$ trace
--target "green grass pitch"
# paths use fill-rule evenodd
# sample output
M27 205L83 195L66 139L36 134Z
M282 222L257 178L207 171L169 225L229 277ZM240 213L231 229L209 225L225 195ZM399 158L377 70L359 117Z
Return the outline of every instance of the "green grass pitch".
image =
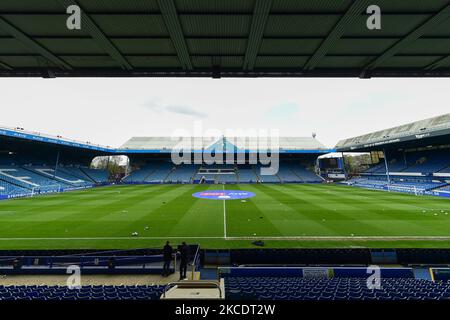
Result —
M105 187L30 198L0 201L0 249L127 248L142 248L160 246L168 239L174 244L184 240L190 243L198 243L204 248L239 248L254 247L250 242L263 239L267 247L432 247L450 247L450 200L439 198L368 190L338 185L241 185L130 185ZM192 197L193 193L204 190L216 190L221 188L254 192L256 196L246 200L217 200L199 199ZM132 236L132 232L138 232L138 236Z

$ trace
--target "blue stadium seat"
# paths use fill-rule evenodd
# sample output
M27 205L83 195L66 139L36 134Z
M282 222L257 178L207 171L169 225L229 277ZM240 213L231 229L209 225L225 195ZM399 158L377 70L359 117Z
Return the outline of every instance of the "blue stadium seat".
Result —
M437 281L433 282L427 280L410 278L390 278L382 279L380 290L367 288L366 279L362 278L342 278L322 279L290 277L237 277L229 276L225 278L226 297L229 299L243 299L252 297L252 299L267 300L289 299L292 300L418 300L422 299L431 300L436 300L447 299L450 295L450 282Z
M69 289L68 287L52 286L4 286L0 288L0 300L155 300L159 299L163 292L164 286L124 286L120 287L110 286L84 286L80 289Z

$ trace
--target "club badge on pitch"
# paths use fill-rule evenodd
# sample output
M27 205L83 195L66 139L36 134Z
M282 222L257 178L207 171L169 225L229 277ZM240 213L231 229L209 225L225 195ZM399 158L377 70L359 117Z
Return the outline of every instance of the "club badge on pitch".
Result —
M203 191L195 193L191 196L198 198L216 200L229 200L244 199L254 197L256 194L252 192L239 190L211 190L207 191Z

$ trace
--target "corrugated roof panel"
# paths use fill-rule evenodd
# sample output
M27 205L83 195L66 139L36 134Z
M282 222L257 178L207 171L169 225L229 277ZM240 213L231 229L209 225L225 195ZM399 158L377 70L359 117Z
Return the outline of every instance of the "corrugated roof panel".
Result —
M150 14L148 15L91 15L91 17L105 34L108 36L114 36L118 37L125 36L156 36L169 37L164 21L161 15L157 14Z
M66 36L71 37L88 36L83 30L69 30L66 25L67 15L63 14L59 15L11 15L2 15L3 18L20 30L30 36Z
M239 36L244 37L248 36L250 28L252 17L251 15L180 15L179 17L185 36L190 37L200 36L217 37L234 37Z
M367 70L366 76L448 76L450 71L448 64L450 59L438 58L449 56L450 18L431 30L425 30L419 39L403 46L393 47L396 43L422 25L449 4L448 0L412 0L408 1L392 0L378 0L376 4L380 6L383 14L381 30L368 30L366 26L367 14L363 12L351 25L346 27L342 38L325 47L324 58L313 63L313 68L306 73L292 73L300 70L316 51L350 7L354 0L273 0L258 53L259 57L253 72L246 73L243 69L242 57L246 54L256 0L174 0L184 37L194 64L203 73L195 75L217 76L215 66L221 66L223 76L275 76L283 74L297 76L314 74L320 76L360 75L367 60L380 62L386 60L383 65L376 64ZM81 30L68 30L66 26L67 15L60 0L2 0L0 4L0 16L13 26L2 25L11 35L0 29L0 52L10 56L4 58L21 68L32 67L29 71L20 70L20 76L40 76L50 63L44 58L36 59L39 52L57 61L52 55L66 55L83 70L54 70L56 76L80 75L79 71L88 76L99 76L105 73L105 65L118 74L133 75L134 70L126 70L111 61L113 55L117 61L122 61L114 48L96 43L82 26ZM172 68L179 68L176 52L159 9L159 0L78 0L106 36L120 53L133 59L136 68L149 68L162 73L166 67L168 76L183 76L196 70L173 72ZM26 49L12 37L18 37L31 48ZM1 71L0 76L11 76L15 71ZM418 73L419 66L431 66ZM33 40L42 46L45 50L34 45ZM380 60L375 58L387 52ZM18 54L25 55L21 57L12 56ZM86 53L89 57L80 57ZM97 39L103 38L97 34Z
M443 63L442 67L446 68L450 68L450 59L447 59L446 62Z
M37 56L0 56L0 61L1 61L12 67L19 68L46 67L44 68L51 67L55 67L55 65L44 58Z
M388 49L398 41L400 40L400 38L396 39L388 38L382 39L340 39L336 43L330 50L328 54L332 55L335 54L348 54L352 55L359 54L363 55L366 54L380 54Z
M244 56L231 56L227 57L222 57L221 60L221 66L225 68L241 68L244 62Z
M412 43L401 51L398 53L403 54L415 54L419 55L424 54L435 54L450 55L450 37L447 39L419 39Z
M46 48L56 54L68 54L66 55L75 54L103 54L105 53L103 49L101 49L93 39L85 38L64 39L50 38L39 38L34 40L39 43Z
M444 56L395 56L390 58L386 61L380 65L380 68L421 68L425 67L443 57Z
M153 39L147 38L142 38L138 39L132 38L127 39L125 38L116 39L111 39L112 43L124 54L172 54L176 55L176 51L170 38L157 38Z
M187 39L186 41L190 54L196 55L206 55L210 54L217 55L221 54L224 55L244 55L246 51L247 43L246 39L210 39Z
M437 27L432 30L431 30L424 35L430 37L436 36L441 37L446 37L450 38L450 18L447 19L447 20L442 23Z
M296 0L274 0L272 6L272 12L317 12L323 10L329 12L335 12L337 13L345 11L351 4L353 0L342 0L338 1L326 0L304 0L300 1Z
M381 30L369 30L366 25L367 21L367 15L362 15L354 20L356 21L344 32L343 37L353 36L376 37L384 37L388 36L399 37L403 37L410 33L430 18L433 15L425 14L405 14L403 15L382 15L381 26Z
M59 56L73 67L88 68L97 67L103 68L114 67L118 67L117 63L114 59L107 55L103 56L72 56L66 55L68 56Z
M135 68L181 68L181 66L178 58L175 54L174 56L147 56L149 57L141 56L126 56L127 61Z
M379 5L383 12L432 12L432 11L436 12L440 10L448 4L448 0L409 0L405 1L381 0L378 0L372 4Z
M3 54L19 54L24 53L22 54L27 54L34 53L30 50L19 41L13 38L1 38L0 41L0 55Z
M193 56L192 59L193 65L198 68L210 68L217 65L219 62L219 66L223 68L241 68L244 60L244 56L227 56L221 57L201 56Z
M78 2L82 8L88 12L141 12L139 11L159 12L159 8L157 0L126 0L128 1L120 0L95 0L97 1L89 0L78 0Z
M249 13L253 12L253 9L255 4L255 0L218 0L214 1L208 0L175 0L175 4L179 12L203 12L207 13L214 12L236 12Z
M336 56L325 56L321 61L318 66L318 68L360 68L364 66L371 61L374 57L360 56L346 56L342 57Z
M323 40L322 38L310 39L277 39L271 38L269 39L263 39L259 53L260 55L269 54L284 54L288 55L305 54L313 54Z
M213 57L205 56L192 56L191 59L192 63L195 68L211 68L213 65Z
M258 56L256 60L255 68L286 68L290 67L292 69L296 67L301 69L307 61L309 57L289 56L278 56L280 57L274 56Z
M266 37L285 36L283 37L293 36L304 37L309 36L324 37L328 35L330 31L338 21L340 17L339 15L270 15L268 18L264 35Z
M45 12L64 12L64 8L56 1L52 0L42 0L38 1L34 0L1 0L1 8L3 12L34 12L38 11Z

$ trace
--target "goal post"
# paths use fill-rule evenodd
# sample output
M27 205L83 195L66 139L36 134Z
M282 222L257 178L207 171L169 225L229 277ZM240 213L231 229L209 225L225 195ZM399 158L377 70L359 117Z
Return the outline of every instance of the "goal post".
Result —
M34 197L36 190L38 187L33 187L31 190L30 197Z
M424 190L420 189L419 189L415 186L404 186L394 185L389 184L387 187L388 192L396 192L412 194L418 196L423 194Z
M30 197L34 197L35 195L51 193L59 193L63 191L62 188L63 187L59 184L54 184L56 185L48 185L33 187L31 190Z

